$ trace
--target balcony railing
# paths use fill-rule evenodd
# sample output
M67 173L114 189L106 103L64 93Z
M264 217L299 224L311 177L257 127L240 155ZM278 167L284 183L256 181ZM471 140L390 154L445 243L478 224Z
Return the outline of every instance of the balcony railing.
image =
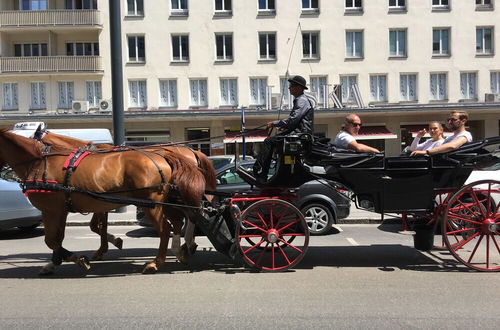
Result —
M100 18L100 12L97 10L52 10L30 11L12 11L0 11L0 28L14 27L45 26L97 26L101 25Z
M0 57L0 74L17 73L44 73L67 72L102 72L102 58L98 56L43 56L41 57Z

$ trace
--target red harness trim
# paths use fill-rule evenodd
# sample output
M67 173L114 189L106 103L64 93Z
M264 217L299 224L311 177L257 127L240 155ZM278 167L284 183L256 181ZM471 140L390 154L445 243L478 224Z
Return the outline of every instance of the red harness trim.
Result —
M74 157L78 150L75 150L69 155L65 162L63 166L63 170L66 170L70 164L71 161ZM85 151L80 155L74 163L73 168L76 168L83 159L83 158L92 153L89 151Z
M56 193L55 191L47 190L26 190L24 194L27 198L29 194L34 193ZM27 182L39 182L56 183L56 184L58 183L57 181L49 180L45 181L41 180L24 180Z

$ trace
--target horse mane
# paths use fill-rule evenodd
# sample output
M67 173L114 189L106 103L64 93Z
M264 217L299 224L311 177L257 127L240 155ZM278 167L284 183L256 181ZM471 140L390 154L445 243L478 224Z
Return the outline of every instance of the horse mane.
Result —
M92 145L92 142L71 137L59 134L53 133L50 131L46 131L44 136L42 137L42 141L44 144L51 145L53 144L62 146L66 145L68 148L83 147Z
M206 189L214 191L216 190L217 183L216 182L216 174L215 169L212 162L210 160L203 152L194 150L196 151L194 151L197 155L200 163L200 167L204 174L205 179L206 183Z
M16 146L23 150L27 153L24 157L19 157L27 160L30 159L38 159L42 158L42 155L40 145L41 143L35 140L10 132L10 128L4 127L0 129L0 134L9 141Z

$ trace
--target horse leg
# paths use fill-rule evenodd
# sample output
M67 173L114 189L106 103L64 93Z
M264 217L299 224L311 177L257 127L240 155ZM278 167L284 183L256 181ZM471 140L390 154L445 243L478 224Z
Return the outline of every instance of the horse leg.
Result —
M160 244L158 250L157 255L154 260L146 264L142 272L144 274L152 274L157 272L160 265L164 263L166 258L168 244L171 228L169 221L164 221L164 216L162 208L158 206L151 209L144 208L144 212L152 221L155 227L160 238Z
M182 257L187 259L189 255L193 255L196 251L197 246L198 246L195 242L195 238L194 233L196 228L195 223L190 220L190 219L186 217L187 221L186 222L186 227L184 235L184 239L185 243L181 246L181 254L184 256Z
M172 224L172 229L173 233L172 240L172 251L176 257L181 263L186 264L188 263L188 256L182 253L181 247L180 244L181 236L183 221L183 217L176 214L177 215L170 215L170 219Z
M92 255L92 260L102 260L103 255L108 251L108 241L114 245L121 250L123 243L122 239L111 234L107 232L108 222L108 215L107 211L102 213L94 213L90 222L90 227L92 231L100 236L100 246L98 250Z

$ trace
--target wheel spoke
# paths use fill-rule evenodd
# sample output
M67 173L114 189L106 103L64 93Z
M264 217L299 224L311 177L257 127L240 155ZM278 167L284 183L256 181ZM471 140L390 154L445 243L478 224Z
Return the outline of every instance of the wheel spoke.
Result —
M277 228L278 232L281 234L282 231L299 222L301 220L296 220L288 224L283 227L279 228Z
M297 247L293 245L288 242L284 241L283 239L279 239L281 242L288 246L289 246L299 252L302 253L303 251L298 248Z
M278 246L279 249L282 255L285 259L289 266L291 263L291 262L288 257L284 251L281 246Z
M471 261L473 258L484 236L485 235L480 235L479 239L474 248L469 258L468 262L471 263Z
M266 230L246 220L243 221L243 222L265 233L266 231Z
M458 244L454 250L455 252L460 249L468 243L473 239L479 235L478 233L474 233L472 236L462 242L463 243Z
M449 218L450 217L454 219L463 221L478 225L481 225L481 222L475 221L471 219L465 218L464 218L462 214L457 215L453 214L449 214Z
M264 241L265 240L262 240L260 241L251 247L244 251L242 252L245 254L246 254L255 248L261 245Z

